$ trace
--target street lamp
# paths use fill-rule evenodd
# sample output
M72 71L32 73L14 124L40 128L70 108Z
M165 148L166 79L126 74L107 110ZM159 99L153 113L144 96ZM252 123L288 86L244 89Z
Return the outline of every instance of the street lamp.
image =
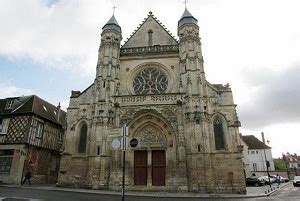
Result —
M265 141L264 134L262 131L261 134L264 146L264 150L263 148L264 152L265 160L266 164L267 172L269 183L270 188L271 188L271 184L270 180L269 169L270 164L268 160L267 162L266 151L265 150L266 146Z

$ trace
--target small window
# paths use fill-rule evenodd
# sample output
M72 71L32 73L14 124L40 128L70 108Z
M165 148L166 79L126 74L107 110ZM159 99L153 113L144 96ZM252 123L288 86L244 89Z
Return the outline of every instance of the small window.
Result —
M198 144L197 146L198 152L201 152L201 144Z
M14 101L13 99L8 99L10 100L7 100L6 104L5 109L12 109Z
M0 119L0 134L6 134L8 129L9 122L9 118L3 118L5 119Z
M48 111L45 105L43 105L43 108L47 113Z
M258 154L258 151L256 151L256 154Z
M253 163L253 171L258 171L258 164L257 163Z
M100 155L100 147L98 145L97 150L97 155Z
M0 172L10 172L12 161L14 153L14 150L0 150Z
M59 132L59 143L62 144L63 142L63 133L61 132Z
M251 154L255 154L255 151L251 151Z
M42 138L43 136L43 130L44 126L43 123L39 122L40 121L37 121L36 132L35 137L38 138Z

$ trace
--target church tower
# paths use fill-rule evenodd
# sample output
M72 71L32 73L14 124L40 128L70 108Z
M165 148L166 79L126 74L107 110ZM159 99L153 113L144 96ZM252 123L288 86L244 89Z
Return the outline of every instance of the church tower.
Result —
M139 144L135 147L130 147L126 150L125 169L126 190L187 192L214 193L245 193L245 187L241 149L239 139L239 122L233 100L232 92L229 85L211 84L205 78L203 59L199 34L198 20L185 8L184 12L178 22L177 32L179 40L178 41L151 12L130 36L121 47L122 33L114 14L102 29L95 80L93 84L83 91L72 91L68 112L65 148L61 161L58 185L85 188L116 190L121 190L122 174L122 152L119 145L122 125L126 125L128 129L128 139L136 138Z
M101 38L101 42L99 50L95 84L97 84L97 94L96 101L105 102L112 102L111 97L117 93L119 85L120 57L120 43L122 39L121 28L118 23L114 15L113 15L107 23L103 26L102 31Z

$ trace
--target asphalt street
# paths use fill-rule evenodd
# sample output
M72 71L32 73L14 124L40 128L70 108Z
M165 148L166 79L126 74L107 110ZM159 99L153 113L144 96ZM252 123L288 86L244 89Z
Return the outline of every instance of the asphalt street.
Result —
M40 200L51 201L113 201L121 201L121 196L117 195L106 195L89 193L73 192L55 191L35 189L22 188L0 187L0 200L9 201L27 201L31 200L36 201ZM300 200L300 188L294 187L291 185L289 185L269 197L257 198L245 198L233 199L236 201L247 201L260 200L275 201L279 200L298 201ZM208 200L207 198L165 198L153 197L133 196L126 196L125 201L161 201L185 201ZM225 199L211 198L209 200L216 201ZM232 198L226 200L233 200Z

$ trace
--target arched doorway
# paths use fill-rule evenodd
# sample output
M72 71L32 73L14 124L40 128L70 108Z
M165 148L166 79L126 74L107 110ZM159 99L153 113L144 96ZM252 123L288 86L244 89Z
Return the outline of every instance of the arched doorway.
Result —
M155 125L151 123L147 123L137 130L134 136L139 139L140 146L138 150L134 150L134 185L149 185L150 181L152 184L152 186L165 186L166 164L166 138L160 129ZM151 168L150 173L148 170Z
M129 132L131 138L137 138L139 142L138 147L130 151L130 163L133 167L130 175L132 175L131 179L134 186L146 186L147 188L167 186L169 182L170 176L168 168L170 169L167 164L172 164L173 161L175 161L176 154L176 149L174 144L176 143L175 136L173 130L168 122L158 114L149 113L145 113L140 115L132 120L129 125Z

